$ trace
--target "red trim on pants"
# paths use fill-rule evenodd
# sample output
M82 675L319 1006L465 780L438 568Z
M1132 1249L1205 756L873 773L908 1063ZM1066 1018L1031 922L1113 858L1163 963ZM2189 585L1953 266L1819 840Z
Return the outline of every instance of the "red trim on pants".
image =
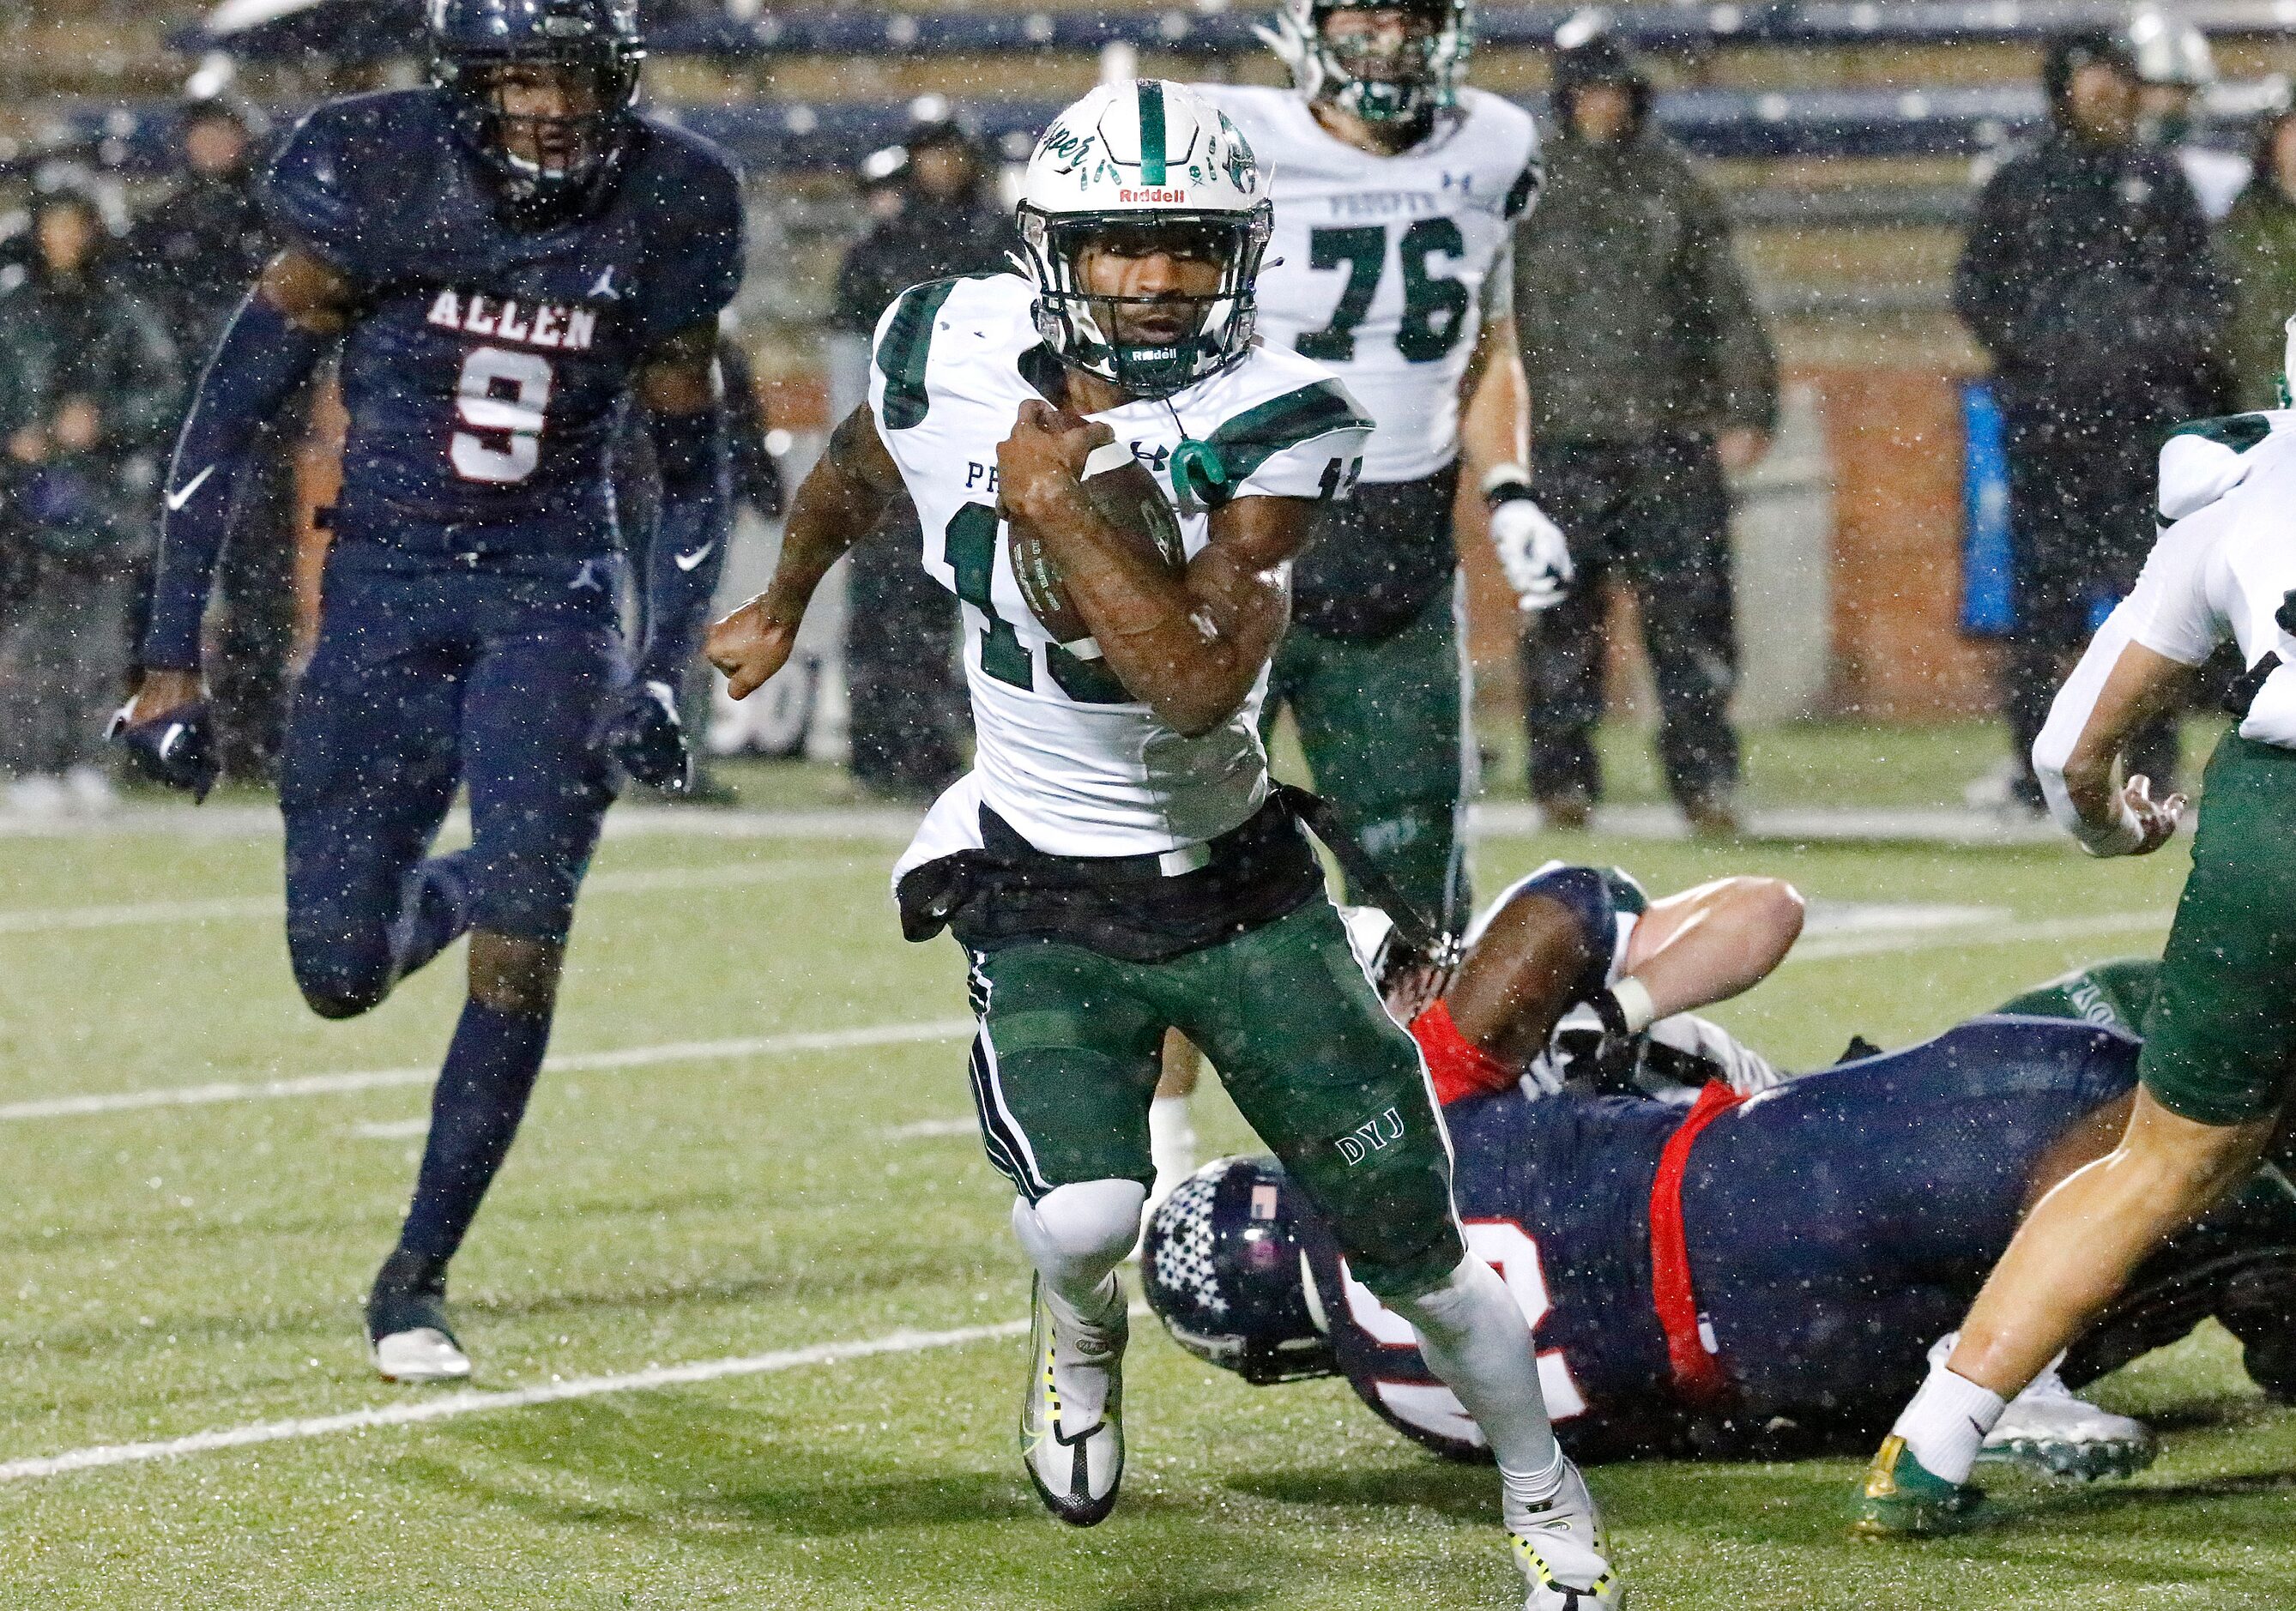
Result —
M1723 1083L1710 1082L1663 1147L1652 1188L1650 1222L1653 1304L1667 1341L1675 1386L1685 1400L1693 1404L1710 1402L1731 1392L1730 1381L1701 1336L1699 1310L1693 1291L1682 1209L1682 1189L1693 1142L1710 1123L1744 1100Z

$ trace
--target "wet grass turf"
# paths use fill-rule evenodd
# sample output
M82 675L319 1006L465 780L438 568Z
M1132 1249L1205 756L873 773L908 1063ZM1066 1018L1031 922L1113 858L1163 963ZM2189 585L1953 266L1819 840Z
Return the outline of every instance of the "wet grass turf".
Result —
M1012 1451L1021 1350L1010 1338L0 1484L0 1605L35 1607L1059 1607L1096 1611L1520 1605L1494 1526L1488 1474L1441 1465L1384 1430L1335 1382L1256 1390L1200 1367L1142 1323L1127 1394L1135 1460L1118 1516L1086 1534L1042 1516ZM460 1323L490 1389L1019 1317L1026 1286L1003 1227L1007 1195L969 1137L929 1122L965 1118L962 1040L771 1052L553 1074L455 1274ZM357 1302L403 1210L428 1092L407 1084L343 1093L1 1122L0 1460L407 1402L365 1372ZM1858 1548L1841 1530L1851 1464L1610 1468L1594 1474L1642 1607L2284 1607L2296 1598L2296 1417L2262 1405L2213 1331L2116 1378L2112 1402L2161 1415L2170 1432L2162 1463L2136 1484L2077 1492L2011 1485L2030 1518L2015 1531L1937 1546ZM883 889L886 844L643 837L610 842L602 871L702 869L725 879L596 894L582 911L555 1050L566 1053L961 1018L955 952L900 944ZM456 1010L456 953L363 1021L320 1024L294 998L275 918L156 913L140 923L0 930L0 1101L431 1065ZM2141 948L2156 933L2014 941L2011 924L2168 909L2182 858L2101 866L2059 849L1948 855L1930 848L1655 846L1560 838L1488 842L1477 858L1485 890L1551 855L1623 862L1660 890L1730 871L1777 871L1820 899L1979 904L2014 916L1890 953L1798 963L1718 1016L1791 1065L1830 1060L1853 1032L1902 1043L2081 960ZM275 894L275 843L151 836L0 842L0 914ZM1214 1100L1201 1116L1209 1149L1250 1145L1234 1113Z

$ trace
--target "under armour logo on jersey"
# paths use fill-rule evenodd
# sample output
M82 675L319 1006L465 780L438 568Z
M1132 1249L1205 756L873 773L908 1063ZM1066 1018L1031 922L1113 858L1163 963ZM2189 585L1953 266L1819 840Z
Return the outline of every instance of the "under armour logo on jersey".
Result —
M1398 1108L1391 1108L1378 1117L1357 1126L1351 1132L1336 1139L1335 1144L1347 1163L1351 1165L1360 1163L1374 1151L1383 1149L1392 1142L1402 1140L1404 1124Z
M594 590L603 592L606 591L604 584L597 574L599 560L588 560L584 561L573 580L569 585L569 591Z
M594 299L619 300L621 293L613 283L618 266L610 265L600 275L587 295Z

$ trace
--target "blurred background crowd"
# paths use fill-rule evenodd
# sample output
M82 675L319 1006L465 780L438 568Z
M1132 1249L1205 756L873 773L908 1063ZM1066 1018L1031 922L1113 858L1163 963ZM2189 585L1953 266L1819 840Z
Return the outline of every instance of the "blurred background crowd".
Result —
M1594 732L1605 721L1652 722L1661 783L1695 827L1734 827L1742 727L1811 718L1999 721L1999 744L1970 762L1970 804L2016 816L2039 804L2021 760L2065 660L2128 585L2152 540L2150 463L2169 422L2278 405L2296 279L2296 12L2272 0L2166 5L1857 3L1485 8L1472 80L1540 112L1546 194L1517 236L1517 314L1534 400L1536 489L1573 541L1582 586L1562 609L1521 615L1480 544L1480 501L1462 504L1480 729L1496 775L1563 823L1583 822L1605 790ZM272 244L259 200L266 154L298 113L324 94L421 80L416 0L83 0L13 6L0 21L0 765L11 810L35 817L104 811L117 797L101 726L130 675L168 452L199 364ZM726 583L730 601L770 569L783 488L865 390L868 333L891 295L914 282L1004 265L1012 173L1048 113L1104 73L1280 82L1248 9L1174 9L1152 0L944 0L896 8L671 0L648 7L652 106L733 148L752 186L751 270L724 349L737 401L742 524ZM857 794L920 802L963 767L951 603L916 567L914 519L893 513L766 699L693 711L716 756L799 756L846 768ZM278 420L267 473L240 509L207 627L228 773L253 786L267 780L324 560L336 416L324 382ZM624 511L644 519L649 470L634 431ZM2175 776L2174 731L2164 725L2145 765Z

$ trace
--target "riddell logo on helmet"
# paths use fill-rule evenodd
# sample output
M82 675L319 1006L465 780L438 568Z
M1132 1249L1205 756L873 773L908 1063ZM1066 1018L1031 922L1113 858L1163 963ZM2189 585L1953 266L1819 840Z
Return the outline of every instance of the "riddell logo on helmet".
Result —
M1123 188L1119 191L1119 200L1125 202L1170 203L1185 203L1188 194L1183 190L1166 188L1141 189Z

